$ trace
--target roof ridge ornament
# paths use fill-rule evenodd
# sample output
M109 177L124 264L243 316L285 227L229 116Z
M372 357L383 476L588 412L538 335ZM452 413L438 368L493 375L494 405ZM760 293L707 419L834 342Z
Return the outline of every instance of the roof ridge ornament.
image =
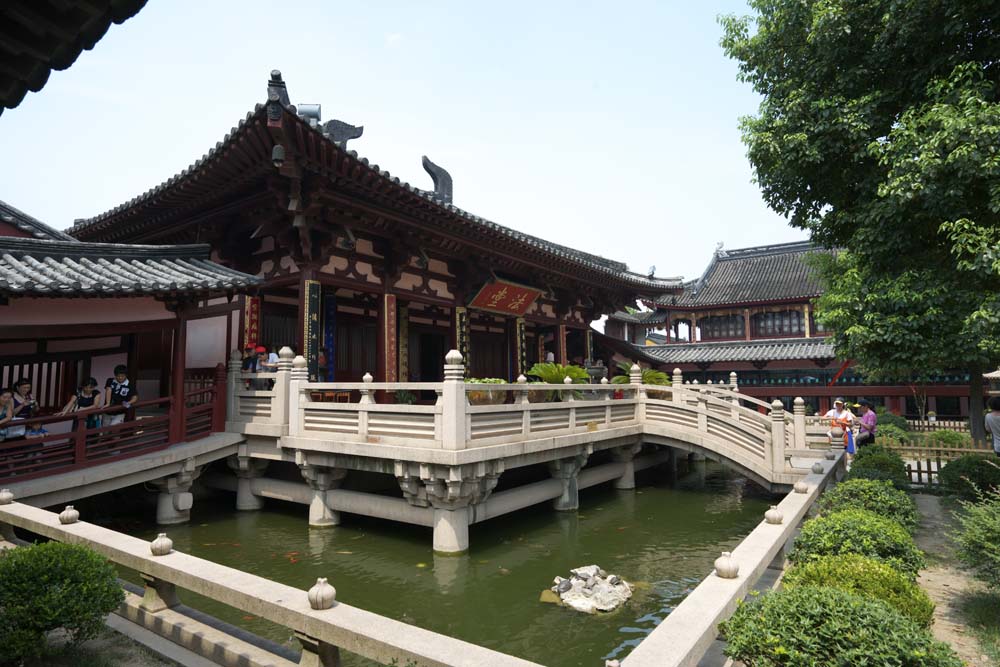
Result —
M340 148L346 150L346 145L349 140L361 138L364 130L364 126L355 126L340 120L334 119L322 125L323 134L332 141Z
M422 165L425 170L431 176L434 187L433 194L439 199L450 204L453 202L453 187L452 178L449 172L432 161L425 154L422 158Z

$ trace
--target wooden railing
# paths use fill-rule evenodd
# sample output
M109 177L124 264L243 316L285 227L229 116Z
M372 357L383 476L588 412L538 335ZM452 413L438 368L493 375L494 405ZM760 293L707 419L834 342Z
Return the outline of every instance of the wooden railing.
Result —
M214 432L224 431L225 407L220 386L190 392L184 396L183 406L177 406L172 396L137 402L127 410L116 406L10 422L6 425L27 433L49 431L39 436L25 435L0 442L0 480L16 479L21 481L112 462L163 449L178 442L198 440ZM124 415L124 422L102 425L102 417ZM88 417L97 417L97 425L90 429L87 425Z
M907 419L909 430L917 432L930 432L944 430L949 430L966 433L970 431L968 420L917 420Z

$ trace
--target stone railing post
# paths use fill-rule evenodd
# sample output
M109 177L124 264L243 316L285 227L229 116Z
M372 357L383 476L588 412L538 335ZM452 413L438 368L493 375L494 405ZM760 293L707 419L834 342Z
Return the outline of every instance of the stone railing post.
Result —
M523 385L523 389L518 391L518 395L515 399L515 403L519 404L522 409L522 419L521 432L523 437L527 437L530 433L530 426L531 414L528 406L530 405L529 396L529 391L527 387L528 380L525 375L521 374L516 381L518 385Z
M308 365L304 356L298 354L292 361L292 367L289 375L287 407L288 421L288 433L292 436L302 435L303 425L303 417L302 408L304 403L309 402L303 394L302 387L308 380Z
M635 395L636 401L635 416L637 422L645 423L646 407L646 392L642 385L642 370L638 364L632 364L629 370L629 384L635 388Z
M729 373L729 382L731 387L733 391L738 391L738 378L737 373L734 371Z
M467 399L465 389L465 368L462 355L458 350L452 350L447 353L444 368L444 378L442 395L443 399L443 414L441 440L443 449L453 450L466 449L466 413Z
M776 399L772 402L770 415L771 421L771 456L770 465L773 473L780 473L784 471L785 465L785 411L782 402Z
M683 382L683 375L681 369L675 367L672 372L672 390L671 395L673 402L678 403L682 402Z
M372 390L366 386L360 390L359 406L366 406L364 407L359 407L358 422L358 432L361 437L367 438L368 434L369 414L367 406L375 402L372 395ZM374 378L370 373L366 372L362 377L362 382L366 385L372 385Z
M233 350L228 363L227 398L227 421L231 422L235 422L239 421L239 402L238 391L244 388L244 383L241 377L242 369L242 358L239 350Z
M795 397L793 404L793 419L794 449L806 449L806 426L805 403L801 397Z
M290 397L289 392L289 385L293 362L294 354L290 347L284 346L278 351L279 360L277 364L276 377L273 389L273 395L271 403L271 418L273 423L288 425L290 421L289 406Z

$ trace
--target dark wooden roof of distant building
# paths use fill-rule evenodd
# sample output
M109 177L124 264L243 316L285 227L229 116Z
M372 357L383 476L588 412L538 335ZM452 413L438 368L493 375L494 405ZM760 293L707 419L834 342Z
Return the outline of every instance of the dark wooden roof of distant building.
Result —
M0 200L0 222L6 223L10 225L33 238L39 239L60 240L73 242L77 241L73 237L48 225Z
M232 270L209 260L210 247L205 245L163 246L129 245L12 237L0 237L0 295L7 297L93 297L198 295L221 294L244 291L259 284L258 278Z
M718 249L700 279L685 283L683 292L678 295L663 295L652 301L652 305L669 308L699 308L754 303L762 303L810 299L822 294L822 288L813 270L805 261L808 254L818 252L829 252L807 241L730 250Z
M132 17L146 4L146 0L88 0L84 2L64 0L4 0L0 5L0 114L6 108L15 108L29 91L37 92L44 86L52 70L64 70L71 66L83 50L91 50L107 31L112 23L119 24Z
M611 320L637 324L648 324L652 325L665 323L667 318L666 313L655 311L641 311L633 313L622 311L617 311L607 317Z
M763 340L687 343L681 343L662 345L636 346L639 350L662 363L671 364L733 362L757 362L787 360L808 360L831 359L836 357L833 344L824 337L816 338L770 339Z
M78 220L69 231L77 239L96 241L119 241L142 240L154 230L163 230L172 225L181 225L189 221L192 202L211 201L222 207L226 197L245 192L256 182L276 172L271 160L275 142L268 130L268 121L285 123L296 154L340 188L398 210L418 211L421 224L427 224L433 232L513 256L525 258L545 267L595 283L638 290L647 295L681 290L681 278L659 278L629 271L626 264L575 249L506 227L464 210L431 192L416 188L348 149L296 114L296 107L272 100L266 105L259 105L225 135L221 141L189 167L141 195L97 216Z

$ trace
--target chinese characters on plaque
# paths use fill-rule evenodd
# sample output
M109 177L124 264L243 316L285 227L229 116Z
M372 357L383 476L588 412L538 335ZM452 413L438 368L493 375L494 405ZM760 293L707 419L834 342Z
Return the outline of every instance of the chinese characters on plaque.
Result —
M318 358L320 334L320 307L321 285L317 280L304 280L305 293L304 334L304 346L303 355L307 361L309 380L313 382L318 381Z
M524 286L502 280L498 280L484 285L468 306L472 308L521 317L526 313L542 293L542 291L534 288Z
M255 297L245 296L244 318L243 343L242 348L244 349L249 345L255 346L260 344L259 338L260 328L260 297Z

